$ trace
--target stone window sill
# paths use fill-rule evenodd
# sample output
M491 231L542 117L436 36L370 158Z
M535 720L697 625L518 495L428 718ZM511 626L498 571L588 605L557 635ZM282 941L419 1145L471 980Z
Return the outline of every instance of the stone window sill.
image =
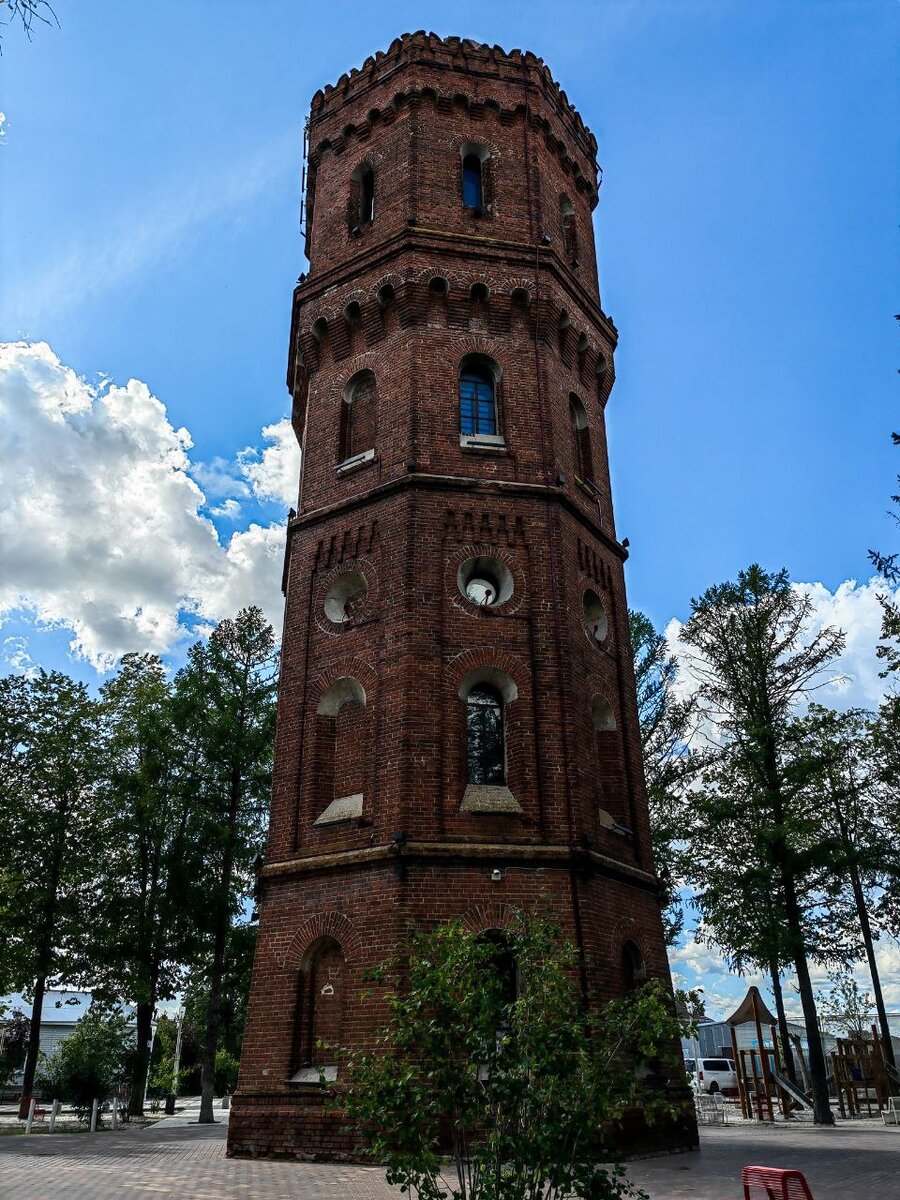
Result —
M337 1080L338 1071L336 1066L315 1066L300 1069L286 1081L290 1085L321 1085L323 1081L327 1083Z
M482 814L504 814L521 815L522 811L521 807L508 787L501 785L485 785L469 784L466 788L460 808L460 812Z
M460 448L465 452L485 454L495 454L504 455L509 452L503 435L479 435L460 435Z
M375 461L375 449L370 449L343 461L343 462L336 465L335 469L338 476L343 477L353 473L358 470Z
M358 793L334 799L314 822L314 827L331 825L361 817L363 806L363 793Z

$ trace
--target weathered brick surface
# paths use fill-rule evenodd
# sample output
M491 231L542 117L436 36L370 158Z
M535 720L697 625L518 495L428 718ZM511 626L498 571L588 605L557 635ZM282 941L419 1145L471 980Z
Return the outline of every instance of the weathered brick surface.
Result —
M615 537L603 415L612 385L616 329L600 309L590 213L597 197L596 143L537 58L412 34L312 101L308 211L311 272L295 290L288 377L304 457L297 515L290 524L282 672L269 846L262 878L260 937L229 1145L232 1154L354 1158L360 1149L323 1106L318 1084L287 1082L296 1071L327 1062L315 1045L317 1030L351 1045L367 1044L383 1014L378 995L359 1000L363 971L389 957L406 929L461 917L474 929L502 927L512 907L550 907L583 952L588 993L594 1004L622 991L622 944L635 942L651 975L669 976L651 857L630 653L621 546ZM516 689L506 708L507 781L521 815L460 812L467 779L465 705L459 690L470 673L486 666L505 673ZM497 363L500 447L475 451L460 444L458 381L460 361L475 352ZM374 456L339 471L347 431L343 397L361 369L375 374L374 411L364 415ZM461 594L456 578L464 561L481 556L497 558L513 576L513 595L497 607L478 608ZM479 217L461 205L461 149L472 144L487 149L486 209ZM366 589L343 624L326 616L325 599L349 571L362 576ZM579 480L569 398L575 395L587 411L593 484ZM362 816L339 824L314 825L334 798L362 794ZM600 646L586 628L582 604L589 589L601 600L609 629ZM374 221L358 225L358 179L364 165L375 170ZM349 680L354 699L334 712L330 700ZM562 197L579 247L563 237Z

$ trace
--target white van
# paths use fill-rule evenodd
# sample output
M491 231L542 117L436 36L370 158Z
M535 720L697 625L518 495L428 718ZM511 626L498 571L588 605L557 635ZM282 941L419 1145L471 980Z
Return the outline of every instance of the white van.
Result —
M685 1060L685 1069L696 1092L712 1094L719 1092L737 1092L738 1084L734 1061L723 1058L703 1058L699 1060L699 1071L696 1062L693 1058Z

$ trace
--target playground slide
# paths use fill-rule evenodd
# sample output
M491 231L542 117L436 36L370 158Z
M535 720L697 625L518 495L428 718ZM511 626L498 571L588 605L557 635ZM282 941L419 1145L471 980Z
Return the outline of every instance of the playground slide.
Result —
M803 1108L809 1111L813 1111L812 1106L801 1090L791 1082L774 1071L770 1069L770 1074L775 1083L779 1086L798 1104Z

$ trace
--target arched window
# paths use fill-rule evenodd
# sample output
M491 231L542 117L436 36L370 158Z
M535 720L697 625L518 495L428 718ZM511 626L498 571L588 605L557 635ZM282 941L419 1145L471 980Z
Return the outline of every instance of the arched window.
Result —
M477 435L496 436L498 432L496 393L496 374L487 361L476 358L463 359L459 377L460 431L462 435Z
M505 785L504 701L500 691L490 684L479 684L471 689L466 700L468 774L470 784L491 785Z
M581 480L593 482L593 472L591 440L586 411L579 398L573 394L570 398L570 415L576 470L576 474Z
M463 158L462 166L463 194L463 206L480 211L483 207L483 199L482 161L478 153L468 153Z
M514 1003L518 999L519 985L519 974L515 955L505 934L500 929L488 929L478 935L477 942L491 949L491 966L500 984L499 999L504 1008Z
M336 1062L343 1034L346 982L346 967L342 949L334 939L325 937L311 948L298 975L294 1025L293 1068L291 1079L294 1083L320 1083L320 1068ZM326 1077L335 1078L336 1070L333 1066L326 1072Z
M339 461L343 462L374 448L376 423L376 381L373 371L365 370L354 375L344 390L341 409Z
M375 178L373 169L368 165L363 171L360 182L360 203L359 210L361 223L371 222L374 218L375 186Z
M355 169L351 177L350 194L347 214L348 222L351 232L359 234L360 228L374 221L375 209L375 173L370 163L363 163Z
M577 257L577 235L575 213L572 203L566 195L560 197L560 216L564 256L571 261Z
M317 707L314 750L315 805L317 810L325 796L334 797L314 820L314 827L322 828L357 818L362 815L368 765L371 760L371 723L365 691L359 681L351 677L344 677L334 682L323 694Z
M624 943L622 948L621 963L623 990L627 993L633 991L647 980L647 972L643 957L635 942L629 940Z

